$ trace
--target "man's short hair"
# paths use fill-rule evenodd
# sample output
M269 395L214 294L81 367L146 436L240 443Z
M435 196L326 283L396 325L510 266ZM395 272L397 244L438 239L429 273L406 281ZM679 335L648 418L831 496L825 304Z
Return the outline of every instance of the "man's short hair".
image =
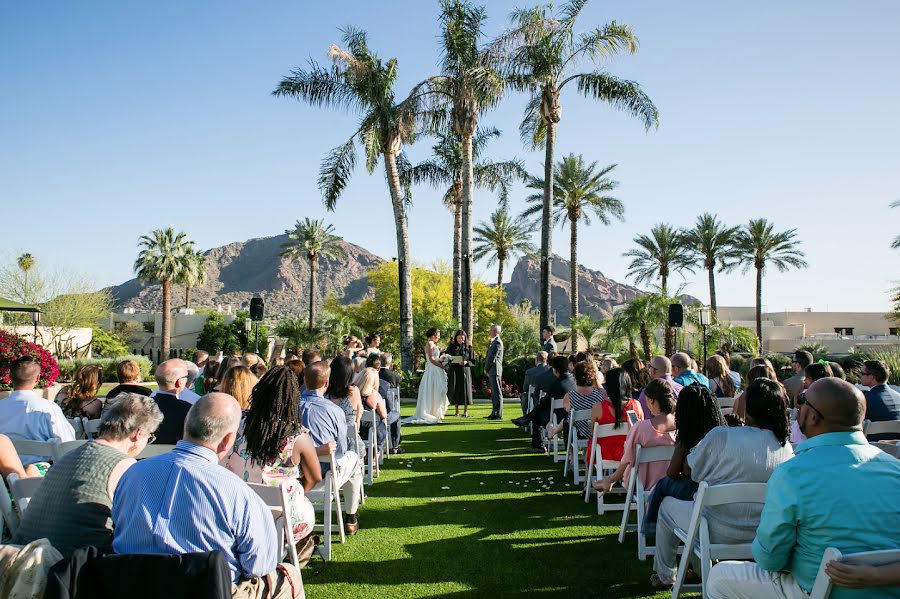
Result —
M547 361L548 357L548 353L545 351L539 351L536 355L535 360L537 364L545 364Z
M121 393L109 401L102 413L98 436L115 441L120 441L130 437L139 429L152 434L159 426L163 419L163 415L155 401L149 397L133 393Z
M199 367L203 365L208 361L209 357L209 353L204 350L198 350L193 357L193 363Z
M237 400L225 393L212 393L203 396L191 406L185 419L184 433L186 437L192 440L204 442L218 442L230 432L236 432L240 423L241 413ZM217 405L214 395L230 396L238 409L230 410L223 409Z
M380 355L376 353L372 353L367 356L365 364L367 368L372 368L379 369L382 363L381 362Z
M381 353L380 357L383 368L388 368L392 365L393 359L392 354L388 353Z
M673 354L671 358L671 362L673 366L676 366L682 369L691 369L692 364L692 360L689 355L683 352L678 352Z
M551 335L555 333L555 329L552 325L548 325L543 327L542 328L542 332L545 331L549 332Z
M127 359L120 362L117 367L117 377L119 383L126 383L141 380L141 371L137 362L131 359Z
M305 365L305 366L309 367L313 363L320 361L321 359L319 351L315 349L307 349L302 352L301 358Z
M794 360L804 369L808 366L814 361L811 353L807 351L802 350L798 350L794 352Z
M884 361L878 360L865 360L863 365L867 372L872 375L879 384L883 384L886 383L890 375L890 370Z
M566 356L558 355L553 358L552 363L552 368L556 373L561 374L568 372L568 368L569 360Z
M330 367L325 363L321 361L308 364L304 372L304 381L307 389L312 390L319 389L327 386L330 373Z
M497 324L492 324L490 328L495 329L498 335L502 332L502 328L501 325Z
M40 364L34 357L25 355L20 357L13 361L10 367L10 379L13 386L21 386L31 384L35 382L40 374Z
M186 375L188 371L184 361L179 359L171 359L163 362L157 367L154 376L159 387L166 389L173 388L178 380ZM176 360L181 363L184 372L182 375L182 369L177 368Z

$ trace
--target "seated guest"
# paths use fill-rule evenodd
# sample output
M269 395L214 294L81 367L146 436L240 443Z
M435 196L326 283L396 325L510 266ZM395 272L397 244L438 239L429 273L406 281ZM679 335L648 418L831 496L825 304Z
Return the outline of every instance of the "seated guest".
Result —
M300 359L295 357L290 359L286 360L285 366L289 368L293 374L297 377L298 381L302 381L303 377L303 371L305 367L304 362Z
M769 364L758 364L751 366L747 374L747 386L758 378L764 378L778 383L777 375L770 361ZM736 416L742 419L746 416L745 407L745 397L746 391L742 391L737 397L732 408L732 413ZM786 396L788 397L789 405L792 403L790 396L786 391Z
M207 386L212 385L211 390L220 391L221 384L226 373L233 367L244 365L240 358L234 356L224 357L218 365L213 381L208 381Z
M390 430L392 442L391 453L396 454L403 453L403 449L400 447L401 437L399 390L402 379L401 375L392 369L392 364L393 356L389 353L382 353L379 358L380 364L378 371L380 380L386 383L389 388L385 391L389 393L392 388L397 390L396 404L392 404L388 406L388 418L387 423ZM379 387L379 392L381 392L382 387Z
M10 364L10 381L14 391L8 396L0 400L0 433L12 439L65 442L75 440L75 433L58 405L37 395L33 391L41 376L40 363L31 356L22 356ZM25 466L43 461L43 457L37 456L20 455L21 461Z
M650 361L648 368L648 373L651 380L663 380L672 390L674 398L677 399L683 386L672 378L672 365L670 360L664 356L654 356ZM649 413L645 392L642 390L638 400L641 405L645 415Z
M379 371L379 377L387 381L391 387L399 388L403 377L393 369L393 356L389 353L383 353L380 355L381 367Z
M573 374L575 381L575 388L567 392L563 398L563 408L567 413L584 410L593 410L594 406L606 398L606 394L596 384L598 374L592 361L586 360L577 363ZM592 435L593 422L582 420L575 423L579 439L590 439ZM558 430L547 430L548 437L552 438L562 429L561 424Z
M363 455L363 443L361 438L358 434L362 420L363 407L359 389L351 383L354 377L352 360L340 355L331 362L328 386L325 392L325 398L341 409L345 416L347 447L356 452L362 459Z
M663 500L668 497L684 500L692 500L699 484L691 478L691 470L687 463L687 456L711 429L727 425L716 400L707 388L697 384L683 388L675 407L676 439L674 452L665 476L656 485L651 493L641 526L641 532L646 536L655 536L658 511Z
M195 384L201 373L197 365L191 361L183 360L183 361L188 373L188 377L184 389L180 392L179 397L182 401L185 401L192 405L197 401L202 394L197 394L194 390Z
M715 352L715 355L719 355L724 359L725 363L729 368L729 376L733 381L736 388L740 389L742 383L740 374L734 370L730 370L731 366L731 355L726 349L720 349Z
M387 433L386 425L387 413L385 401L379 391L379 379L377 370L373 368L365 368L355 376L354 383L359 392L362 404L367 411L372 409L376 410L376 439L377 447L382 447ZM360 426L360 436L368 441L372 428L371 415L362 419Z
M103 413L97 438L67 453L54 463L28 504L14 538L14 543L25 544L46 537L54 547L67 557L77 548L91 545L103 550L109 550L112 542L111 506L116 489L123 475L135 462L135 458L154 438L154 433L163 417L155 402L147 396L125 393L111 400Z
M103 400L96 395L103 383L103 376L102 369L96 365L87 364L77 368L73 376L73 382L58 393L55 401L62 409L64 414L67 418L86 417L90 419L99 419L103 406Z
M783 384L788 394L788 397L792 405L797 396L802 389L805 376L805 368L815 361L810 351L798 350L794 352L791 367L794 374L785 380Z
M671 360L672 370L674 381L683 386L683 387L693 383L699 383L711 389L710 382L706 376L696 371L695 363L689 355L683 352L679 352L672 355Z
M138 462L122 476L113 498L112 515L114 528L113 551L120 554L178 554L218 550L223 553L230 566L234 584L233 597L255 597L262 586L270 584L268 597L281 598L296 597L302 590L298 573L291 564L279 564L279 542L272 513L263 501L237 476L218 464L232 449L241 417L239 405L232 397L222 393L210 393L191 407L184 424L184 437L171 452Z
M871 388L864 392L866 403L865 419L874 422L900 420L900 394L886 385L891 371L884 362L879 360L868 360L863 363L860 372L860 383Z
M536 354L534 365L525 371L523 385L523 389L527 389L531 396L533 405L536 405L539 393L534 384L534 379L538 376L550 370L548 363L547 365L548 353L545 351L541 351ZM528 411L528 395L523 393L520 398L521 408L524 416Z
M257 379L259 379L269 370L265 363L260 360L260 361L250 367L250 370Z
M536 452L545 452L541 437L541 428L546 427L550 420L551 408L553 399L563 399L567 393L575 390L575 379L568 369L570 361L564 356L555 356L552 361L552 370L535 377L535 386L544 392L539 401L532 411L522 417L510 420L515 426L524 427L531 423L531 432L532 436L531 451ZM559 422L565 422L566 413L564 409L559 409L556 414Z
M804 368L804 380L802 389L791 405L795 408L799 408L803 396L810 385L814 382L820 379L834 376L828 363L815 362ZM791 422L791 430L790 441L795 444L805 441L806 439L801 430L797 421Z
M643 389L649 383L650 379L647 369L642 361L638 358L631 358L622 363L622 368L628 375L632 384L631 397L639 401Z
M617 362L614 358L608 357L610 358L604 358L600 364L599 368L601 373L605 376L609 370L615 368L619 368L619 364Z
M796 447L797 455L776 469L768 482L765 502L753 544L754 563L724 561L713 567L707 582L708 597L765 597L782 598L805 597L811 590L826 548L835 547L844 554L900 547L900 515L895 500L900 496L900 461L868 444L861 430L867 404L864 395L850 383L829 376L810 385L800 407L798 421L808 440ZM833 599L897 597L897 588L872 588L856 592L835 586L831 593Z
M133 393L145 396L150 396L152 392L149 388L139 384L141 381L141 371L137 362L131 359L127 359L120 362L117 367L117 377L119 384L110 391L107 395L108 400L115 397L121 393Z
M305 366L308 367L313 363L321 361L320 352L314 348L304 350L301 355L302 360Z
M213 390L219 383L217 375L220 363L214 360L210 359L204 367L200 379L202 379L202 391L201 396ZM195 385L195 392L197 392L196 387L196 382Z
M380 377L379 373L381 366L380 354L372 353L366 359L366 369L370 368L375 370L377 381L378 394L386 401L387 401L390 385L388 382Z
M251 394L258 381L257 377L251 372L251 369L243 365L239 365L228 370L221 381L220 390L236 399L240 405L242 410L246 411L249 407Z
M838 362L829 361L828 364L832 371L834 377L843 380L847 380L846 374L842 366Z
M302 425L300 417L300 399L299 384L290 369L282 367L269 370L253 389L253 401L246 413L233 448L221 464L248 483L259 483L277 486L286 481L294 528L293 532L295 544L313 532L314 508L303 492L310 490L323 479L315 447L308 431Z
M626 438L624 450L620 465L613 473L593 483L594 489L600 492L609 492L615 483L622 481L625 476L629 474L636 457L636 447L639 443L643 447L669 446L674 445L675 419L673 413L675 406L675 398L671 387L663 380L657 379L650 382L645 391L651 418L639 422L631 428ZM649 491L665 474L667 465L662 461L639 465L638 472L644 489Z
M787 398L781 385L765 379L756 379L747 388L747 415L745 427L717 427L708 432L687 457L687 464L692 479L698 483L704 481L711 485L744 482L767 482L775 468L793 457L793 450L788 440ZM693 501L666 497L660 506L656 528L655 574L651 579L652 586L658 590L671 587L676 576L678 539L673 531L677 528L688 529L693 508ZM753 503L740 503L707 508L704 514L709 524L710 542L729 544L748 543L753 539L763 506Z
M242 355L241 360L244 366L248 367L248 368L253 366L260 362L261 358L255 353L251 352L247 352Z
M5 480L8 475L14 473L21 478L27 478L41 475L40 471L33 465L23 466L20 458L11 440L5 435L0 435L0 475Z
M194 355L192 362L198 367L199 374L193 385L193 390L199 396L205 394L204 383L205 375L207 371L206 367L210 360L208 352L199 349Z
M319 455L325 455L334 451L334 471L333 475L344 492L346 515L344 521L345 533L352 535L358 531L357 513L362 485L362 474L359 455L348 444L347 418L345 412L334 403L323 396L329 387L330 368L327 364L320 361L307 366L305 373L306 391L301 395L303 418L303 424L309 431ZM334 362L343 364L343 368L349 373L348 358L337 358ZM327 474L332 464L322 464L322 474Z
M629 427L626 412L630 410L635 410L641 420L643 417L639 403L630 397L631 382L627 373L622 368L614 368L606 372L606 391L607 397L593 405L590 424L591 436L594 422L601 425L612 424L622 431L621 435L600 438L599 443L603 460L622 460L624 452L624 445ZM590 455L593 448L591 439L588 443L585 455Z
M716 398L732 398L738 396L739 387L735 385L726 361L722 356L717 355L713 355L706 361L706 369L711 386L711 390Z
M188 376L184 361L179 359L171 359L160 363L155 372L155 378L157 382L158 388L151 396L156 402L165 418L157 431L156 438L159 444L174 444L182 438L185 419L192 404L179 399L179 395L184 388Z

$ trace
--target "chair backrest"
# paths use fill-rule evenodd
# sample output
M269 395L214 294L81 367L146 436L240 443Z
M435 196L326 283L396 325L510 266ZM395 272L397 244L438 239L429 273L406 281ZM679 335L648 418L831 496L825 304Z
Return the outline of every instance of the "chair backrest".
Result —
M276 519L277 541L279 545L278 550L278 556L287 555L293 565L299 569L299 565L293 535L294 523L292 517L287 490L284 482L277 486L255 483L248 483L249 487L257 494L270 509Z
M724 408L720 408L720 410L723 416L728 415L733 413L733 408L729 407L722 407Z
M70 452L78 448L87 443L87 439L77 440L64 442L57 445L56 450L57 453L55 457L58 459Z
M864 427L864 432L866 436L881 434L896 434L900 439L900 420L894 420L892 421L885 421L873 422L867 421Z
M147 445L141 453L137 457L138 460L162 455L171 451L175 448L175 444L157 444L155 443Z
M35 493L44 479L39 476L35 477L19 478L17 474L11 473L7 478L9 488L15 500L20 514L24 513L31 498Z
M766 483L729 483L717 485L710 485L705 481L701 482L695 497L695 503L705 507L736 503L765 503Z
M400 408L400 391L398 387L389 387L389 391L388 396L386 399L387 406L389 411L394 411L399 412Z
M563 407L563 398L558 398L560 399L552 399L551 402L551 410L555 410L562 409Z
M642 464L663 461L670 462L675 450L675 445L665 446L644 447L639 444L636 447L635 464Z
M57 457L57 442L49 442L19 439L10 439L19 455L25 455L43 457L47 458L51 461Z
M622 436L627 435L630 429L630 423L627 421L619 424L617 428L615 424L604 424L594 423L593 432L593 436L597 439L616 436Z
M82 429L87 437L88 438L94 438L98 435L101 419L89 419L85 417L82 420Z
M83 422L83 418L79 417L73 418L67 418L67 420L72 427L74 431L77 438L81 438L84 433Z
M830 547L825 550L815 582L809 596L810 599L829 599L832 583L825 572L825 567L832 561L843 561L856 564L865 564L871 566L880 566L900 561L900 549L893 549L863 552L843 555L841 551L834 547Z
M716 399L720 408L733 408L735 402L737 398L735 397L724 397Z
M897 458L900 459L900 444L884 442L874 442L870 444L880 449L884 452Z

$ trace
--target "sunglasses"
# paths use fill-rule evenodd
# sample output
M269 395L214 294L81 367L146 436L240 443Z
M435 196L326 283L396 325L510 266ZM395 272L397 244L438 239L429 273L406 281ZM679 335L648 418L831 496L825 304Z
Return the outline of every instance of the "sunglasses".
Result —
M806 405L819 415L822 420L827 420L823 413L810 403L807 399L805 393L801 393L797 398L797 402L798 406Z

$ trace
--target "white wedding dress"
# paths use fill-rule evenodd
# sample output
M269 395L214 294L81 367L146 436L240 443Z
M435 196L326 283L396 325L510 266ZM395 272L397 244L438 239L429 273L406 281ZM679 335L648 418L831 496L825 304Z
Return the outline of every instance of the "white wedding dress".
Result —
M426 361L425 370L419 386L417 403L415 415L401 422L409 424L432 424L442 422L445 412L449 406L447 394L447 376L444 370L434 364L430 361ZM432 349L433 360L437 360L440 355L440 350L437 346Z

